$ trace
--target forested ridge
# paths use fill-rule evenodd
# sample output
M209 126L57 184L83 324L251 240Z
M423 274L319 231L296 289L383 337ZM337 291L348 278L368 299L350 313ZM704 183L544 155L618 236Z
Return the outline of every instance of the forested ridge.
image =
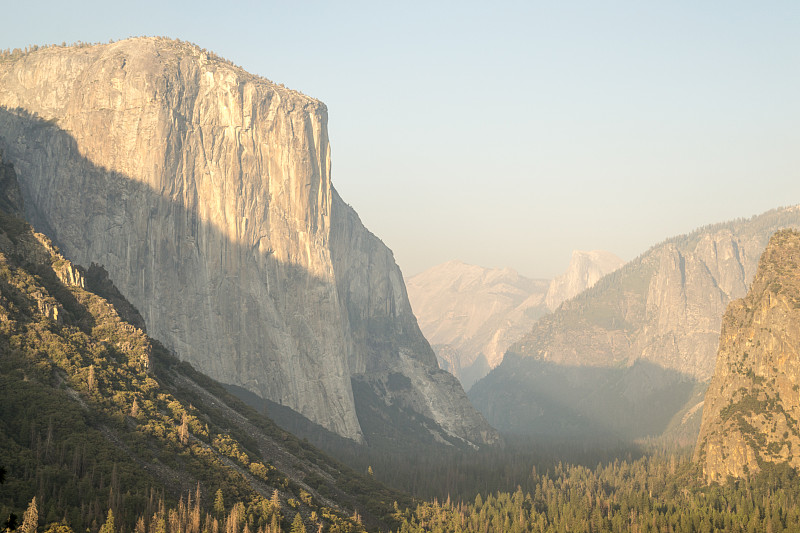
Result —
M18 218L0 210L0 464L4 473L0 491L0 514L8 529L60 524L76 531L144 531L268 532L323 528L327 531L363 531L365 526L382 529L395 501L410 503L402 494L387 489L368 476L358 474L287 433L227 393L222 386L183 363L121 315L106 299L88 289L86 273L63 258L49 240Z

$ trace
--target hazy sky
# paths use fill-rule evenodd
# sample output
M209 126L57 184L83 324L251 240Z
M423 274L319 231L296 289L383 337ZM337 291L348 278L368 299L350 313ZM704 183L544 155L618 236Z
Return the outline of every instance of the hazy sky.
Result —
M78 41L95 42L141 35L162 35L195 42L254 72L325 101L328 106L334 185L372 231L390 247L407 277L451 258L485 266L511 266L527 276L550 277L565 269L572 249L607 249L628 260L665 238L710 223L756 214L774 207L800 203L800 2L711 1L707 2L606 1L490 2L146 2L1 2L3 25L0 48Z

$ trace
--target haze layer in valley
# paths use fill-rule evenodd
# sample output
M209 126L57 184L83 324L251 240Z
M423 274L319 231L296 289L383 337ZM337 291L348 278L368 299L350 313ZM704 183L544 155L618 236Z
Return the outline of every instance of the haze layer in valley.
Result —
M581 251L575 250L565 273L551 280L526 278L510 268L490 269L454 261L433 267L407 280L409 298L422 330L436 353L440 367L456 375L466 390L501 362L506 349L524 335L541 316L557 308L560 304L592 286L603 276L621 267L624 261L607 251Z
M770 236L780 228L800 228L800 206L773 210L755 217L708 226L660 243L574 298L563 303L554 313L541 317L531 330L510 347L502 363L470 390L469 397L495 427L506 432L579 438L635 439L667 433L676 441L687 445L696 439L705 387L713 374L723 313L730 302L745 295Z

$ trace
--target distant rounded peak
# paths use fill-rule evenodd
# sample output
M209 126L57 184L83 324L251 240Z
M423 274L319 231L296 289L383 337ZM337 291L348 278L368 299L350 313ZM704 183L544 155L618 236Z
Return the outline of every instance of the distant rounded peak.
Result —
M452 259L441 264L437 266L439 266L444 267L442 266L463 267L473 267L476 265L472 265L465 262L459 259ZM436 265L435 267L432 268L436 268Z
M577 255L581 256L596 257L613 258L620 259L614 253L606 250L594 249L596 250L573 250L572 254L573 256Z
M517 271L509 267L501 268L490 268L466 263L462 260L454 259L431 267L407 279L407 286L413 289L425 287L429 289L456 291L454 292L473 290L481 287L496 286L500 284L518 284L523 280L528 280L519 275Z
M467 263L459 259L454 259L433 266L412 277L424 276L426 273L449 272L447 273L460 272L481 272L487 270L482 267Z
M426 275L435 276L444 276L450 279L464 281L465 279L476 280L485 275L486 269L479 266L466 263L460 260L452 260L445 263L432 267L417 276L426 277Z
M518 277L519 275L517 271L509 267L499 267L491 268L467 263L459 259L454 259L434 266L412 277L412 278L421 277L427 274L445 272L451 275L456 274L479 276L489 276L493 278L500 277Z
M615 269L620 267L626 262L610 251L602 250L592 250L588 251L582 250L573 250L571 258L570 265L586 263L591 263L600 265L605 269Z
M521 277L518 272L514 269L506 266L507 267L501 267L489 269L486 269L486 277L493 279L515 280Z

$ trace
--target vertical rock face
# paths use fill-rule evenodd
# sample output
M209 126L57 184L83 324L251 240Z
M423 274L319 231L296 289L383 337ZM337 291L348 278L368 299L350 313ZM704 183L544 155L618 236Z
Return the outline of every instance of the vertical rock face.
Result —
M702 381L710 378L713 372L720 325L726 305L732 300L743 296L755 272L758 261L772 232L784 227L800 227L800 207L790 207L769 212L749 220L742 220L701 229L691 234L674 238L654 247L638 258L601 280L593 287L563 305L556 312L541 319L531 332L509 349L517 354L537 357L558 364L611 366L633 364L636 360L643 359Z
M574 250L570 263L566 272L552 280L548 289L545 301L549 310L554 310L564 301L574 297L586 289L592 287L599 279L621 267L625 262L611 252L600 250L586 251Z
M375 379L399 361L426 369L435 367L435 357L419 331L391 252L362 226L354 212L338 197L331 185L326 109L323 103L251 75L195 47L180 42L147 38L89 47L43 49L0 65L0 147L18 172L29 221L52 236L68 256L80 264L102 264L125 296L141 311L151 335L216 379L243 387L289 407L341 435L360 440L363 436L354 407L351 378L362 374ZM472 426L486 423L472 410Z
M591 400L561 396L559 390L594 390L598 384L591 373L570 371L582 367L619 368L619 398L608 398L608 411L616 418L625 417L630 406L652 401L654 408L660 409L679 400L666 398L683 382L701 383L710 379L714 369L722 316L728 302L744 295L770 235L780 228L800 227L800 207L791 207L772 211L750 219L715 225L661 243L598 282L591 288L564 303L552 314L543 316L530 331L508 350L519 356L509 363L510 368L503 370L501 365L470 390L470 398L498 429L506 427L489 413L497 413L507 418L532 403L530 388L518 385L522 375L542 376L541 364L551 365L552 384L565 379L563 387L554 386L559 398L539 398L536 402L545 411L556 405L561 412L589 412L583 407L596 409ZM649 373L663 373L664 377L641 382L633 371L637 362L648 365ZM629 434L636 434L636 428L629 428Z
M800 233L788 230L775 233L761 258L752 288L745 297L729 304L723 320L718 355L713 378L706 394L701 429L695 452L695 460L701 463L708 481L724 481L727 476L741 477L759 470L765 462L778 463L785 462L796 468L800 465L800 337Z

